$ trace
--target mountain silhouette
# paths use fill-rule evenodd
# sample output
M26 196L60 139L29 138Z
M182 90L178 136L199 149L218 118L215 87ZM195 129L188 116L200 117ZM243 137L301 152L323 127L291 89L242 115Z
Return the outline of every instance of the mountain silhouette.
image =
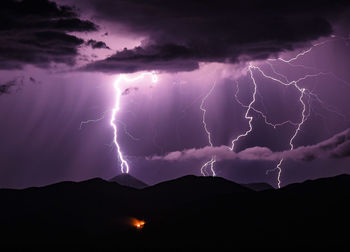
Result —
M63 182L47 186L30 188L20 190L8 189L0 189L0 237L2 245L7 244L12 247L35 247L39 244L74 244L87 249L94 248L98 249L122 247L127 248L210 248L214 249L252 247L260 248L277 247L292 247L301 248L310 246L323 248L347 245L350 223L348 197L350 190L350 175L336 176L287 186L281 189L257 190L217 177L207 177L185 176L142 189L138 189L97 178L79 182Z

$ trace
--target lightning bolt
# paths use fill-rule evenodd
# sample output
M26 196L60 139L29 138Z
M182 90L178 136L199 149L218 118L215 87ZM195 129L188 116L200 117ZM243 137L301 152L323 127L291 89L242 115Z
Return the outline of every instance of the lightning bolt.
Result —
M156 72L148 72L146 73L142 73L139 75L133 78L129 78L125 75L123 74L119 75L114 84L115 94L115 104L113 108L111 117L110 121L110 125L112 126L114 134L113 141L117 151L117 155L120 162L121 170L122 173L128 173L130 168L128 163L121 150L120 144L118 142L118 137L117 120L117 115L119 110L120 112L120 102L122 94L122 90L120 86L121 81L130 82L134 82L143 79L146 75L150 75L152 79L153 84L154 83L158 82L158 76L154 73Z
M294 80L290 82L285 82L271 76L270 76L263 72L263 71L260 67L256 66L251 66L250 70L251 76L254 80L251 69L254 69L261 73L262 76L273 81L285 86L289 86L292 85L297 89L300 94L299 100L301 105L302 105L301 121L300 122L296 124L296 128L293 135L291 137L289 141L290 149L291 150L295 149L294 148L294 141L298 134L302 126L307 119L307 115L305 114L306 110L306 105L304 101L303 100L306 88L301 88L298 84L302 81L308 79L308 78L317 77L323 74L322 72L317 74L309 74L296 80ZM277 185L279 189L281 185L281 180L282 166L284 159L282 158L274 169L266 171L268 172L266 173L276 170L278 171L277 176Z
M232 145L229 149L233 151L236 143L242 138L248 135L253 129L252 122L254 118L250 114L251 110L257 113L264 118L264 123L275 128L281 126L288 123L295 126L296 128L294 132L289 141L290 150L294 150L294 141L300 131L302 126L308 118L309 114L306 114L306 110L307 106L304 101L305 94L307 94L309 98L313 95L320 103L322 102L317 95L306 89L299 86L300 82L310 78L318 77L323 75L326 73L321 72L314 74L308 74L296 80L288 81L287 77L279 73L273 68L272 69L273 73L280 77L284 79L284 81L276 78L267 74L259 67L250 63L248 67L248 71L251 79L254 86L254 90L252 95L252 99L248 105L243 104L238 97L239 87L237 81L237 89L235 95L235 99L242 107L246 108L245 119L248 119L249 129L243 133L239 135L232 141ZM255 108L254 104L256 100L257 88L257 84L254 75L253 70L259 72L265 78L273 81L285 86L293 85L300 94L299 101L302 106L301 119L298 123L293 122L289 120L281 123L273 123L269 121L267 117L262 111ZM267 173L277 170L277 185L279 189L281 185L281 180L282 166L284 159L282 158L274 169L268 170ZM310 50L306 52L310 52Z
M81 121L79 128L79 130L82 130L85 124L86 125L92 123L96 123L105 119L105 114L109 111L105 111L100 118L94 119L90 119L85 121ZM134 136L128 131L126 123L123 122L119 120L116 121L121 124L123 127L125 134L131 138L131 139L135 141L139 141L141 139Z
M290 139L289 143L290 147L289 151L294 149L294 140L298 134L301 128L301 127L306 120L307 118L305 114L306 109L306 105L303 100L305 89L306 88L300 88L296 85L301 94L299 100L302 105L302 118L300 122L298 124L296 128L294 133ZM268 170L266 173L268 174L270 171L277 170L277 185L279 189L281 186L281 178L282 168L281 166L284 160L282 157L277 165L274 170Z
M258 69L263 75L265 77L284 85L293 85L299 90L300 94L299 100L302 105L301 121L298 124L296 128L294 133L290 139L289 143L290 147L290 151L294 149L294 140L297 136L302 126L307 119L310 113L310 98L312 98L320 104L328 111L336 114L341 117L345 120L348 120L346 116L341 113L334 107L330 106L320 99L318 95L305 88L301 88L298 85L299 82L308 78L314 77L318 77L322 75L330 75L337 80L349 86L349 83L343 80L331 72L319 72L315 74L308 74L301 78L295 81L289 82L287 78L281 74L276 71L271 63L267 62L270 66L273 72L277 75L283 78L287 82L283 82L271 77L264 74L260 68ZM285 63L289 64L291 66L295 67L295 66L304 68L305 70L310 69L320 71L316 68L303 65L296 65L291 63L310 53L314 48L325 44L334 41L334 39L348 41L348 38L341 38L343 37L336 38L336 36L332 35L332 39L326 40L319 43L314 44L309 48L297 54L296 56L289 59L278 58L276 59L268 59L271 60L278 60ZM281 182L282 162L283 164L284 159L282 158L277 165L273 170L268 170L267 173L274 170L278 171L277 178L277 182L278 188L280 188ZM309 114L307 115L305 114L306 110L306 105L303 100L305 93L309 98Z
M104 119L105 117L105 115L107 111L105 111L100 118L94 119L90 119L85 121L81 121L79 128L80 131L84 126L85 125L91 123L95 123L100 121Z
M320 72L313 74L308 74L296 80L288 81L287 77L281 74L276 71L271 63L267 62L270 66L273 73L280 77L284 79L284 81L281 80L268 75L260 68L256 66L251 67L260 72L262 76L273 81L285 86L293 85L297 89L300 94L299 101L302 106L301 119L299 123L294 123L287 121L296 126L294 133L291 137L289 141L290 150L294 150L294 141L300 131L302 126L308 118L310 114L310 100L312 98L320 104L328 111L336 114L346 119L345 115L339 112L334 108L328 105L320 99L318 95L309 90L305 88L301 88L299 85L300 82L310 78L320 77L320 76L332 74L327 72ZM300 57L305 55L311 52L314 47L322 45L330 41L328 40L323 42L316 44L312 47L298 54L294 57L287 60L280 58L277 59L289 64L296 60ZM275 168L266 172L268 174L269 172L277 170L277 185L279 189L281 186L281 181L282 165L285 159L281 158ZM282 124L272 124L268 122L267 118L261 111L257 111L253 108L257 112L262 115L265 120L265 123L275 128L277 126ZM307 106L303 100L305 95L307 95L309 99L309 113L306 115L306 108ZM283 124L287 122L281 123Z
M251 112L254 112L262 117L266 125L273 127L275 129L286 124L294 125L295 129L289 140L289 150L293 150L295 140L301 130L302 126L307 120L311 112L311 101L315 101L323 107L324 109L341 117L345 120L349 121L345 115L338 111L338 109L325 103L319 96L308 89L301 87L299 84L307 79L320 77L328 75L348 86L350 86L350 84L337 76L331 72L323 72L317 69L317 68L294 64L294 62L312 52L313 49L338 39L348 41L348 38L335 38L337 37L332 35L330 39L314 44L309 48L299 53L295 56L289 59L282 58L280 57L276 59L268 59L265 64L269 65L271 70L275 77L266 74L259 66L249 63L247 72L251 79L254 87L251 102L247 105L242 103L238 97L239 89L238 81L236 81L237 88L234 97L235 101L246 110L244 117L248 122L249 128L243 133L239 135L234 139L232 141L232 145L228 148L233 152L237 142L242 138L247 136L253 129L253 122L254 118ZM256 101L257 87L257 83L254 76L255 71L256 72L260 73L264 78L284 86L294 86L299 93L299 102L302 108L299 122L294 122L290 120L282 122L274 123L270 121L264 112L253 106ZM271 62L278 61L288 64L293 67L302 67L306 70L310 70L310 68L317 73L309 73L297 79L290 81L287 77L276 70ZM281 187L281 183L282 166L285 159L280 159L275 168L268 170L266 173L277 171L277 185L279 189ZM211 165L211 160L206 163L206 165ZM309 102L306 104L305 99Z
M270 122L265 113L260 110L257 109L253 106L251 106L251 110L259 114L264 120L265 124L270 126L274 128L275 129L280 126L282 126L286 124L288 124L296 126L298 124L289 120L278 123L274 123ZM249 106L244 104L240 101L238 96L239 92L239 87L238 82L239 81L235 80L236 84L236 91L234 97L235 101L243 107L246 108L250 107Z
M314 48L336 41L343 41L347 44L349 43L350 37L344 37L333 35L331 35L331 38L318 43L313 44L312 46L305 50L299 53L295 56L289 59L285 59L280 57L274 59L272 58L268 59L266 63L270 65L272 69L275 74L280 76L281 77L286 78L285 76L277 72L269 61L279 61L287 64L293 67L300 67L306 70L320 71L317 68L300 64L295 64L294 61L298 60L298 59L303 57L308 54L311 53ZM344 84L349 87L350 83L342 79L338 76L335 74L331 72L326 72L325 75L329 75L336 80Z
M140 141L140 138L136 137L129 132L127 128L127 125L123 122L119 120L116 120L116 122L120 123L123 127L125 134L131 138L132 140L136 141Z
M333 39L329 39L318 43L316 43L306 50L303 51L297 54L296 56L289 59L284 59L280 57L276 59L268 59L271 60L279 60L286 63L290 63L297 60L298 58L303 56L311 52L314 48L325 44L331 41L333 41Z
M243 137L247 136L253 129L252 123L253 119L253 116L249 116L249 114L252 109L252 107L256 100L257 89L257 85L253 75L252 69L255 68L253 65L249 64L248 69L249 73L253 83L254 89L252 96L252 99L248 106L246 106L247 109L245 114L244 117L248 120L249 128L249 129L242 134L238 135L235 139L232 140L232 146L228 148L233 152L236 142Z
M200 105L200 109L203 113L202 114L202 121L203 127L206 133L208 138L208 142L211 147L213 147L213 144L211 138L211 132L208 130L206 120L206 114L207 110L205 109L204 104L207 98L210 96L216 85L216 83L215 81L208 93L203 97ZM214 169L214 165L216 161L216 157L214 156L212 156L210 160L203 164L203 165L201 168L201 173L204 177L205 176L209 175L206 170L207 167L211 167L210 168L212 175L212 176L216 176L215 170Z

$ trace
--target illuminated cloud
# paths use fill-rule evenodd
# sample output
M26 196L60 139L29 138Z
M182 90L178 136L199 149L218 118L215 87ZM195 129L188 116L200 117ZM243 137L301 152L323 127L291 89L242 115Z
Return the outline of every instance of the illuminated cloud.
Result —
M343 158L350 157L350 128L340 133L330 138L317 144L309 146L302 146L295 149L279 152L274 152L269 149L270 148L257 146L249 148L237 153L232 151L226 146L222 146L214 147L208 146L198 149L191 149L180 151L171 152L163 156L153 156L148 159L155 160L178 161L193 159L203 159L209 156L215 156L218 161L237 159L246 160L255 160L276 161L282 158L295 160L310 161L315 159L338 158Z

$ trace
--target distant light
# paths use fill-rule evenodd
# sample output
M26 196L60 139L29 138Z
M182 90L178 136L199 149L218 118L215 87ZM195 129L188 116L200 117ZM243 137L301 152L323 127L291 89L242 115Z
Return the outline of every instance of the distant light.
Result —
M137 229L140 230L144 227L145 223L145 221L134 218L131 218L131 225Z

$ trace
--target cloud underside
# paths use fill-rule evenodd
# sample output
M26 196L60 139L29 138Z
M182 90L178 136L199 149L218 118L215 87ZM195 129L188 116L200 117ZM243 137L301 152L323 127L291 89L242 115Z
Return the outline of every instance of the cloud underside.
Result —
M307 1L297 0L288 2L272 0L261 1L257 0L248 1L208 0L149 0L145 1L133 0L70 0L71 4L85 7L99 20L104 20L128 31L146 37L139 47L124 49L103 60L92 62L79 70L117 73L124 72L128 73L145 70L155 70L171 72L190 71L199 68L199 62L211 62L234 63L242 61L264 59L278 55L280 52L306 46L310 41L332 34L332 26L338 18L348 13L350 2L346 0L311 0ZM88 45L95 49L110 49L103 41L90 40L85 42L71 33L95 31L97 27L93 22L81 19L77 14L77 10L68 6L59 6L52 0L3 0L0 4L0 69L12 69L21 68L27 64L48 68L53 63L61 63L74 66L79 47Z
M297 0L289 2L268 0L264 1L255 0L251 1L230 1L222 0L212 1L182 0L176 1L154 0L144 1L128 0L89 0L88 5L95 10L100 17L122 25L132 32L146 35L148 38L141 46L116 52L115 54L104 60L94 62L86 66L83 70L90 71L115 72L132 72L144 70L179 71L190 71L198 68L198 62L216 62L235 63L241 61L264 59L275 56L283 51L305 46L309 42L332 33L332 24L349 6L349 1L318 1L314 0L306 1Z
M190 149L181 151L177 151L169 153L164 156L154 156L147 159L152 160L181 161L192 159L204 159L215 155L217 161L240 159L243 160L255 160L276 161L282 159L282 158L287 159L305 161L311 161L317 159L342 158L350 157L350 128L330 138L317 144L309 146L302 146L295 149L279 152L274 152L266 147L256 147L248 148L240 152L236 153L232 151L231 152L227 146L212 147L208 146L200 149Z
M92 22L80 19L73 8L66 6L59 6L55 3L47 0L24 0L20 1L14 0L3 0L0 4L0 69L11 69L22 68L25 64L30 64L45 68L50 66L50 63L62 63L70 65L75 65L75 58L78 54L78 47L83 44L83 40L67 33L74 32L86 32L98 29Z

